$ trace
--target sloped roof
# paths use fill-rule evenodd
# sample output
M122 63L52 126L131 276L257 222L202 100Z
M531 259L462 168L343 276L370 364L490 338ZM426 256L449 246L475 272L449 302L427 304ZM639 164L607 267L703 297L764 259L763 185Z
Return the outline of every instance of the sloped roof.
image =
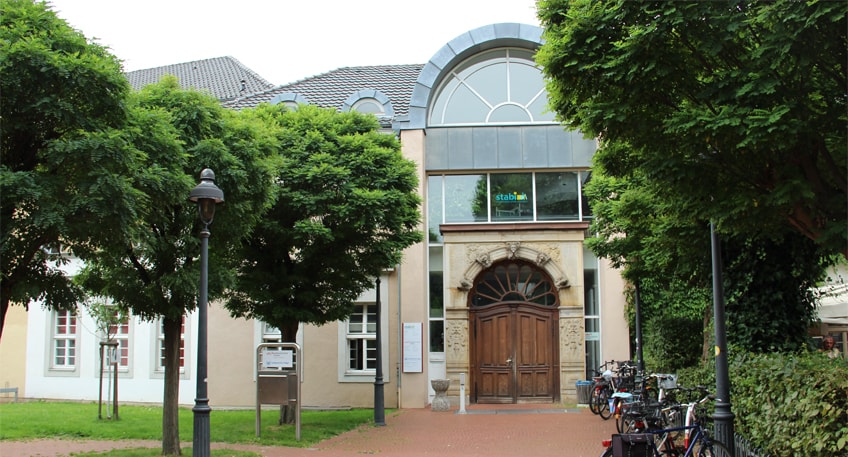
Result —
M232 100L224 103L225 107L236 109L253 107L264 102L269 102L279 94L294 93L305 97L310 104L326 108L341 109L348 98L360 91L373 90L379 91L387 97L391 103L395 117L407 115L413 90L424 64L411 64L407 65L390 65L345 67L268 90Z
M162 76L170 74L176 76L182 88L207 91L223 102L270 89L275 86L261 77L233 57L226 56L133 71L124 73L135 90L139 90L144 86L158 82Z

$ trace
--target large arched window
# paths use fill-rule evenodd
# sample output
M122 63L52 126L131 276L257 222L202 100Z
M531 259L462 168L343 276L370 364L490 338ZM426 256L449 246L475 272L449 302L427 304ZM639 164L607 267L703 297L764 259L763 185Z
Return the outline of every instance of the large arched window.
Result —
M472 307L479 307L501 303L527 302L545 306L557 306L557 290L547 274L530 264L520 261L508 261L491 267L480 275L477 280L474 288L470 295Z
M440 85L430 109L429 126L453 125L518 124L550 123L555 122L554 113L547 111L547 95L542 74L533 59L532 51L518 48L500 48L478 54L455 67Z

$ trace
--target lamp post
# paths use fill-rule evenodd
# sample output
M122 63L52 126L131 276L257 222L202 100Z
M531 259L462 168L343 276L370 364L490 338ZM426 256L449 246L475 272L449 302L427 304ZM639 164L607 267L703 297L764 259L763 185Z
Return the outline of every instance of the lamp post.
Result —
M201 242L201 270L198 306L198 333L196 394L195 405L193 409L194 418L193 437L193 457L210 457L210 410L207 395L207 336L208 242L210 234L208 227L214 217L216 205L224 201L223 191L215 185L215 175L211 169L206 168L202 170L200 177L201 181L190 193L188 200L198 204L200 219L204 226L199 235Z
M710 226L711 246L712 276L715 340L715 354L716 392L715 411L713 415L716 439L726 445L732 456L735 451L734 415L731 411L729 374L724 306L721 251L719 238L715 230L715 225L711 221Z
M376 360L376 367L374 387L374 423L378 426L385 426L384 389L384 385L382 369L382 346L381 313L380 288L381 281L379 277L376 280L376 352L375 356Z
M637 278L635 282L634 298L635 318L635 327L636 349L637 369L639 373L639 376L644 376L645 369L643 355L643 340L642 335L641 312L640 281Z

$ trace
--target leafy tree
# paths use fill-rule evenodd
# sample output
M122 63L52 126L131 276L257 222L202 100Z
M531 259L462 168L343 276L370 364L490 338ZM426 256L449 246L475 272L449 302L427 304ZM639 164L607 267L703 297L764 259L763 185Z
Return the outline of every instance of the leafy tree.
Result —
M642 178L637 171L632 178L608 178L599 166L586 190L596 215L591 230L598 235L586 241L591 250L613 261L631 283L639 282L645 358L650 366L661 369L674 369L690 365L700 356L705 361L711 336L708 331L712 315L712 278L708 224L680 211L653 181ZM823 277L824 269L834 258L824 253L822 247L792 230L782 234L755 238L736 235L726 237L722 242L723 252L728 343L756 352L793 351L805 346L808 328L814 316L814 302L810 289Z
M745 237L782 231L788 226L832 252L848 253L848 206L846 202L848 158L846 91L848 76L848 2L778 0L773 2L714 1L652 2L574 0L542 0L538 7L546 41L536 56L547 77L551 105L563 121L602 140L596 159L614 177L630 176L637 170L671 197L675 206L698 219L715 221L723 233Z
M78 277L80 283L93 294L112 298L116 304L147 320L162 319L165 373L163 415L163 455L180 455L178 401L181 327L185 315L197 306L200 242L198 236L200 225L196 206L187 202L188 193L197 183L200 170L208 167L216 172L217 184L225 193L226 202L216 212L209 245L209 300L215 300L232 282L234 265L238 262L236 247L249 231L269 201L274 167L276 141L261 120L246 113L227 111L211 96L193 91L181 90L175 77L166 77L160 82L132 95L129 101L131 115L129 125L114 134L145 157L146 166L130 177L133 186L146 197L138 218L129 221L124 229L131 235L84 255L86 265Z
M234 316L257 318L280 329L286 341L292 341L299 323L321 324L346 319L353 310L354 301L366 290L370 288L383 269L390 268L400 262L403 249L422 240L422 233L417 229L420 219L415 163L402 157L398 140L393 136L380 133L375 117L354 112L342 113L310 106L301 106L296 110L286 110L278 106L263 105L255 109L257 114L277 124L282 166L277 177L276 199L244 245L236 286L227 292L227 307Z
M78 251L124 235L118 228L134 216L137 195L122 176L129 176L135 159L131 154L109 147L110 138L101 134L102 130L121 126L125 119L125 100L129 87L118 60L103 47L90 42L61 19L43 3L26 0L1 0L0 9L0 163L0 337L10 303L25 306L31 301L40 300L53 308L74 310L82 294L59 269L64 257L49 255L46 247L63 247Z

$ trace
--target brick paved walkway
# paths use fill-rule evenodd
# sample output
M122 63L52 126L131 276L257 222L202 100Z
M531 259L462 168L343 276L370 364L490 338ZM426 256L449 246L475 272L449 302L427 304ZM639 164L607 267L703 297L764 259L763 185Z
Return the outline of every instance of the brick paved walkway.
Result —
M306 449L213 443L213 448L252 450L266 457L360 457L364 455L377 455L395 457L452 456L475 457L598 457L603 452L601 441L615 433L614 421L604 421L584 408L564 409L555 405L469 405L466 414L458 414L456 409L446 412L435 412L428 409L406 409L387 414L385 427L367 426L316 444L313 448ZM97 451L129 447L159 447L162 443L153 441L129 441L115 442L37 440L29 442L0 442L0 454L4 457L49 457L64 456L74 452Z

